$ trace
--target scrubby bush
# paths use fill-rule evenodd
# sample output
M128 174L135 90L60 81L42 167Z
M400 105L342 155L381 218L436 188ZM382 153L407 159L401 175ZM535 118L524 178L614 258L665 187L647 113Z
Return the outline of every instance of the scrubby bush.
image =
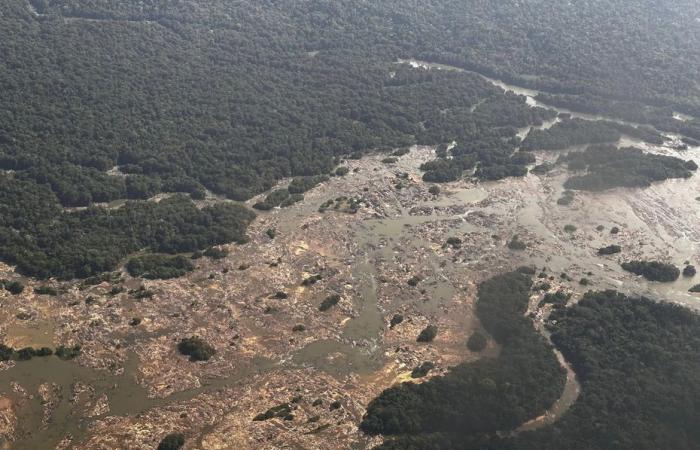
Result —
M319 306L319 310L323 312L324 312L328 310L334 306L338 304L342 297L338 294L332 294L327 297L323 300Z
M81 350L81 345L74 345L73 347L69 347L62 345L57 347L55 351L55 355L61 359L65 360L69 360L75 358L80 354Z
M225 258L229 253L230 252L226 249L219 248L213 247L209 247L203 252L203 256L205 256L215 260L217 260Z
M435 368L435 364L431 362L427 361L414 368L411 373L411 378L418 378L425 377L431 370Z
M132 258L126 263L126 268L130 275L134 277L142 277L148 279L166 279L179 277L194 269L194 266L189 259L181 255L173 256L158 254L149 254ZM217 253L216 249L211 252Z
M179 352L184 355L189 356L191 361L207 361L216 353L215 349L200 338L196 336L191 336L193 337L181 339L177 347Z
M179 433L172 433L165 436L158 445L157 450L178 450L183 447L185 443L185 439L183 434Z
M399 314L394 314L390 320L390 328L394 328L397 325L403 322L404 318L403 315Z
M507 246L509 249L519 251L525 250L527 248L527 244L520 240L518 236L516 235L512 237L512 239L508 242Z
M609 255L616 254L621 252L621 247L618 245L613 244L599 249L598 251L598 255Z
M684 268L682 273L684 277L691 277L695 276L696 272L696 270L695 266L691 265L686 265Z
M421 331L417 338L417 342L432 342L437 335L438 331L438 327L434 325L429 325Z
M4 287L7 291L14 295L20 295L24 290L24 286L21 282L14 280L2 280L0 282Z
M38 295L42 295L57 296L58 294L58 290L52 287L48 286L42 286L34 288L34 292Z
M340 177L347 175L349 172L349 168L345 166L341 166L336 169L334 173L335 173L336 176L342 176Z

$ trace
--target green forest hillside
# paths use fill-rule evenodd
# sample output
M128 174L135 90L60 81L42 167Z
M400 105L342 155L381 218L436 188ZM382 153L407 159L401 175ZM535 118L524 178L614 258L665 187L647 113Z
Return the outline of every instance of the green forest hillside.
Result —
M486 180L524 174L525 159L510 159L517 146L514 128L535 125L550 117L552 112L528 108L521 97L509 96L474 74L415 70L394 63L400 58L418 58L457 66L547 91L552 103L619 116L700 138L700 121L679 122L671 117L674 110L700 117L699 5L694 1L604 0L574 3L535 0L498 2L438 0L432 2L328 0L247 1L141 0L5 0L0 8L0 208L19 215L0 218L0 258L32 276L86 276L114 266L116 259L97 249L116 239L120 257L151 241L101 224L98 243L81 237L95 232L76 230L75 253L69 264L54 242L64 240L59 228L74 220L62 207L83 207L125 198L139 202L161 192L181 192L200 200L207 190L242 201L271 187L279 178L329 173L343 156L415 143L470 142L457 168L436 168L431 175L436 180L453 179L478 162L486 162L477 174ZM181 248L197 248L223 240L203 238ZM106 222L111 213L95 207L90 213ZM18 208L17 199L29 197L31 208ZM246 218L234 234L242 236ZM39 215L45 222L28 226Z

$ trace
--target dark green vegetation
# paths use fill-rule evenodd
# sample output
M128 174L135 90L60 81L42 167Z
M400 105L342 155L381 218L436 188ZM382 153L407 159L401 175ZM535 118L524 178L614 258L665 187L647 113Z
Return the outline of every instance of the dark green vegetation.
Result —
M253 421L263 421L268 420L274 418L282 418L286 420L290 420L293 419L292 410L292 406L288 403L284 403L270 408L266 411L257 415L253 419Z
M2 279L4 280L0 280L0 288L4 288L7 291L14 295L20 295L24 290L24 285L20 282L16 280L6 280Z
M507 243L507 247L512 250L515 250L520 251L524 250L527 248L527 244L525 242L521 241L517 235L516 235L511 238L511 240Z
M412 287L416 287L422 280L421 276L415 275L408 279L407 284Z
M403 322L404 318L402 314L394 314L390 320L390 328L393 328Z
M683 270L682 273L684 277L692 277L696 275L696 270L695 266L691 265L686 265Z
M80 354L81 350L81 345L74 345L73 347L69 347L61 345L61 346L57 347L55 351L55 355L61 359L65 360L69 360L75 358Z
M325 212L330 209L331 210L351 214L355 214L359 209L364 201L363 199L354 197L350 198L345 196L341 196L334 200L330 199L323 203L319 208L319 212Z
M432 433L458 433L465 436L473 434L512 429L521 423L540 414L555 401L563 388L564 375L550 347L525 316L532 282L528 276L518 273L509 273L488 280L479 286L477 313L484 328L502 347L500 357L495 359L483 359L471 364L462 364L454 368L444 376L434 378L422 384L405 383L388 389L370 403L361 427L366 433L375 434L402 435L395 442L388 444L388 448L412 448L406 444L413 439L425 440L426 444L431 441ZM431 446L418 446L413 448L441 448L438 443Z
M149 254L132 258L126 263L126 268L131 276L152 279L166 279L179 277L195 268L189 259L181 255L175 256L171 256L159 254Z
M188 338L183 338L178 344L178 351L182 354L190 357L190 361L207 361L216 353L215 349L200 338L195 336Z
M545 294L541 301L539 305L540 307L546 304L551 304L555 308L561 308L565 306L573 294L569 293L562 290L557 291L552 293L550 292Z
M427 325L419 334L417 338L417 342L432 342L437 335L438 331L438 327L434 325Z
M27 347L19 349L15 349L0 343L0 361L7 361L11 360L20 361L25 361L35 357L41 357L53 355L55 353L52 349L45 347L35 349L31 347ZM60 357L59 350L64 347L60 347L56 349L56 355Z
M58 290L52 287L48 286L38 286L40 287L35 287L34 290L35 294L40 295L58 296Z
M553 341L572 365L581 384L582 393L569 410L553 425L517 435L497 435L491 432L476 432L462 427L450 432L403 435L385 443L382 449L505 450L558 450L564 448L578 450L642 449L651 450L666 448L693 450L700 448L700 430L697 426L698 414L697 406L700 402L700 316L678 305L628 297L613 291L587 293L575 306L554 311L549 325ZM428 417L439 407L439 403L425 403L423 412ZM471 417L461 412L451 419L467 424ZM531 369L524 366L521 376L527 376ZM390 398L385 394L374 402ZM433 379L428 383L437 383L439 379ZM455 388L451 394L459 395ZM405 402L411 408L415 407L411 403Z
M608 246L600 248L598 251L598 255L609 255L616 254L621 252L621 247L618 245L613 244Z
M484 350L487 346L487 339L485 335L478 331L475 331L470 337L467 342L467 346L471 352L480 352Z
M418 378L425 377L431 370L435 368L434 363L427 361L414 368L411 373L411 378Z
M575 193L571 190L566 189L568 190L563 191L561 197L557 200L557 204L562 206L566 206L570 205L573 201L575 197Z
M677 280L680 275L680 270L674 265L656 261L631 261L620 264L624 270L625 270L641 276L651 281L670 282Z
M416 58L449 64L549 92L544 100L576 109L610 114L699 138L700 122L673 120L673 110L700 117L699 42L692 30L700 8L696 1L604 0L582 4L568 2L447 0L408 3L399 0L365 3L346 1L181 1L11 0L0 2L0 170L0 258L32 276L85 277L114 268L126 255L145 248L171 253L160 247L171 236L181 236L184 252L241 239L247 219L235 227L223 226L231 234L212 236L205 230L222 225L216 219L201 230L173 224L190 211L188 204L166 214L154 203L141 203L109 212L98 208L68 214L60 206L82 206L121 199L141 200L162 192L181 192L201 200L207 190L240 201L272 187L282 177L312 177L333 172L343 156L356 157L366 150L458 141L458 146L428 165L425 178L443 182L461 177L465 171L485 180L523 175L531 159L517 150L516 128L536 125L553 116L551 111L528 107L521 96L507 95L471 73L415 70L395 63L398 58ZM299 178L290 184L280 207L296 202L316 178ZM172 227L154 236L149 232L165 225ZM653 133L639 129L649 140ZM200 223L193 216L185 223Z
M443 249L444 248L450 247L454 249L458 249L461 248L462 244L462 240L460 238L456 237L449 237L443 245Z
M336 305L337 305L341 298L341 296L337 294L332 294L327 297L323 300L319 306L319 310L323 312L328 310Z
M645 128L637 128L608 121L592 121L580 119L566 119L545 130L534 129L530 131L520 146L521 150L556 150L584 144L616 143L623 135L639 138L652 143L659 144L664 141L659 134Z
M158 445L157 450L178 450L183 447L185 443L185 439L183 434L179 433L172 433L165 436Z
M689 292L694 293L700 293L700 284L697 284L693 286L689 289Z
M573 176L564 184L567 189L599 191L616 187L642 187L649 186L652 182L665 180L671 178L689 178L698 167L692 160L686 161L675 157L645 153L641 150L632 147L619 149L609 145L589 146L584 152L571 152L560 158L560 162L566 163L570 170L587 172L585 174Z
M165 253L188 252L227 242L246 242L245 229L254 217L253 213L239 205L220 204L199 209L186 197L177 196L157 202L131 202L118 209L91 208L73 213L62 212L47 189L12 180L0 174L0 191L7 189L0 197L0 252L5 261L16 265L21 273L41 278L52 276L64 279L76 277L83 278L113 269L129 254L142 249Z

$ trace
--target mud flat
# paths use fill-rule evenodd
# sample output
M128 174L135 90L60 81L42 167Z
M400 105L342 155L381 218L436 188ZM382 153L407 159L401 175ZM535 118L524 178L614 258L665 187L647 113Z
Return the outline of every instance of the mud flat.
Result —
M2 364L0 375L0 433L13 448L45 448L106 449L120 447L151 449L170 431L184 432L189 448L220 449L235 443L238 448L270 449L296 445L308 448L370 448L378 442L361 434L357 428L369 400L396 382L409 380L412 369L428 360L437 366L427 377L438 375L457 363L498 355L494 342L479 356L466 349L467 338L480 326L473 312L478 282L521 265L533 265L547 276L551 291L567 289L575 302L585 290L613 288L698 307L700 299L686 290L698 280L684 279L668 284L649 283L621 270L618 263L628 259L660 259L680 265L685 261L700 263L698 222L700 210L698 177L663 182L646 189L619 189L602 193L577 193L569 206L557 205L566 175L559 167L547 175L476 184L467 180L442 185L440 196L430 195L417 167L435 156L432 147L415 147L394 164L383 164L381 154L344 163L351 169L345 177L334 177L306 193L303 202L261 214L250 230L249 244L226 246L230 253L222 260L198 259L196 271L176 280L138 281L123 273L116 284L39 283L19 277L7 266L0 267L0 278L21 279L28 287L18 296L0 293L0 333L3 342L18 346L82 345L81 356L70 362L51 357ZM217 349L208 362L190 362L176 350L178 340L197 334ZM577 398L573 381L547 417L537 419L525 428L550 423ZM342 196L362 200L355 214L331 209L319 213L319 205ZM291 417L252 421L255 416L285 402L290 404ZM438 337L430 344L416 343L416 337L428 323L439 326ZM666 145L648 150L698 159L700 148L679 152ZM620 255L598 257L598 248L615 243L624 249ZM58 297L34 294L32 287L47 284L60 290ZM526 250L511 250L505 245L516 234L526 245ZM330 294L339 297L336 305L323 312L318 307ZM128 291L143 286L153 297L138 299ZM557 152L535 152L538 162L557 159ZM399 314L404 319L391 328L389 321ZM576 225L576 232L563 231L567 224ZM448 238L456 238L459 244L447 245ZM303 282L317 274L316 283ZM578 284L585 277L590 285Z

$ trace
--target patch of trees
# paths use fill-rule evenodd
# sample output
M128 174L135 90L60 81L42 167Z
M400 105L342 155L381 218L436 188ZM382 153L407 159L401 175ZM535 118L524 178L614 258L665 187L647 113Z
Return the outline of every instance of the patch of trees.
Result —
M591 121L580 119L567 119L556 123L551 127L547 129L532 129L523 141L520 148L525 151L534 150L554 150L565 149L576 145L602 143L612 143L618 141L621 136L620 131L616 128L612 122L600 121Z
M540 307L547 304L551 304L556 308L560 308L565 306L573 294L568 293L560 289L555 292L550 292L546 293L542 299L539 304Z
M35 357L42 357L51 355L55 352L48 347L44 347L36 349L32 347L25 347L18 350L0 343L0 361L10 361L8 360L23 361L29 360Z
M600 248L598 251L598 255L609 255L616 254L621 252L621 247L618 245L613 244L608 246Z
M624 262L621 265L624 270L640 275L650 281L669 282L677 280L680 275L680 270L675 265L656 261L644 261L636 260L634 261Z
M221 248L213 247L209 247L202 252L203 257L204 256L215 260L219 260L225 258L229 254L228 250Z
M475 445L468 448L512 450L578 448L583 441L590 450L608 449L612 445L621 448L675 448L697 449L700 442L700 432L695 425L700 394L698 375L700 371L700 317L688 309L669 303L661 303L642 298L630 298L613 291L587 293L577 305L554 312L551 318L557 325L551 325L552 340L572 365L581 384L582 394L568 411L555 425L489 445Z
M416 340L418 342L422 342L426 343L431 342L434 340L438 333L438 327L434 325L428 325L420 332Z
M150 254L130 258L125 267L132 277L140 277L148 279L167 279L179 277L195 269L190 259L181 255L173 256L158 254Z
M202 339L196 336L181 339L177 347L179 352L182 354L190 357L190 361L208 361L216 352L216 350Z
M302 194L312 189L319 184L328 180L328 176L322 175L318 175L318 176L300 177L295 178L292 180L287 188L290 194Z
M156 202L129 202L120 208L111 210L95 207L75 212L62 212L54 201L45 201L46 188L36 188L0 175L0 191L9 195L0 195L0 258L11 264L15 264L21 273L39 278L56 277L60 279L84 278L115 269L126 256L142 249L171 254L200 250L210 246L233 242L242 243L248 241L244 231L255 216L251 211L240 205L229 203L218 204L199 209L186 197L178 195Z
M563 192L561 196L557 201L557 204L563 206L567 206L574 202L575 195L574 191L568 189L564 191Z
M61 345L55 349L55 355L61 359L65 360L69 360L73 359L79 355L81 351L81 345L74 345L73 347Z
M519 236L516 235L515 234L507 244L507 247L512 250L521 251L526 249L527 248L527 244L521 240L520 240Z
M57 296L59 292L58 291L57 289L49 286L39 286L34 288L34 290L35 294L40 295Z
M20 282L16 280L8 280L2 279L0 282L0 286L13 295L17 295L21 294L24 290L24 285Z
M178 450L183 447L185 443L185 439L183 434L179 433L172 433L165 436L160 442L156 450Z
M337 294L332 294L327 297L323 300L319 306L319 310L323 312L324 312L328 310L338 304L341 299L341 296Z
M671 303L658 302L643 298L630 298L614 291L588 292L576 305L553 312L548 326L553 341L571 364L581 385L582 393L569 410L552 425L516 435L462 431L405 435L385 442L380 449L437 448L444 450L555 450L566 448L601 450L613 448L630 449L653 449L662 448L697 449L700 441L700 431L697 427L697 405L700 401L700 316L688 309ZM523 376L529 373L526 367Z
M483 359L473 363L465 363L451 369L447 374L420 384L404 383L388 389L370 403L361 425L362 430L370 434L394 435L394 439L387 441L387 448L442 448L434 437L453 433L462 436L513 429L521 423L539 415L557 399L564 386L564 373L549 345L524 315L529 301L529 293L532 282L528 276L515 272L494 277L480 284L477 303L477 314L484 328L502 347L500 357L495 359ZM413 439L422 440L431 447L407 445Z
M390 320L390 329L392 329L396 326L400 324L404 321L404 316L401 314L396 313L398 314L394 314Z
M465 171L472 171L474 177L483 180L497 180L508 177L519 177L527 174L527 165L535 162L533 155L521 152L516 152L519 142L515 135L518 129L508 127L495 129L487 128L471 134L464 134L455 147L450 150L451 155L446 154L434 160L425 163L420 167L424 172L423 181L441 183L454 181L461 178ZM551 111L538 108L533 108L539 116L530 119L540 123L543 117L547 117Z
M426 361L421 364L413 369L411 373L411 378L421 378L426 376L429 372L435 368L435 364L429 361Z
M319 208L319 212L323 213L330 209L331 210L351 214L355 214L359 209L364 201L362 198L342 196L335 199L330 199L323 203Z
M292 405L289 403L282 403L284 404L277 405L270 408L264 412L257 415L253 418L253 421L264 421L269 420L273 418L281 418L285 420L293 420L292 409Z
M630 122L649 124L661 131L681 134L700 139L700 120L679 121L673 117L673 111L668 108L643 104L637 101L625 101L621 100L613 101L593 95L574 95L541 93L536 96L537 100L549 105L595 115L602 115L620 118ZM638 127L641 132L648 131L645 127ZM659 143L652 140L647 141L654 143ZM628 135L635 137L640 137L632 134ZM658 133L653 132L658 137Z
M613 146L601 145L599 146L590 146L583 152L572 152L560 158L560 162L567 164L570 169L583 170L585 174L571 177L564 183L567 189L598 191L619 187L645 187L656 181L660 181L672 178L689 178L698 167L692 160L686 161L675 157L645 153L640 149L630 147L618 149Z
M682 273L684 277L692 277L696 275L696 270L695 266L691 265L686 265L684 268Z

